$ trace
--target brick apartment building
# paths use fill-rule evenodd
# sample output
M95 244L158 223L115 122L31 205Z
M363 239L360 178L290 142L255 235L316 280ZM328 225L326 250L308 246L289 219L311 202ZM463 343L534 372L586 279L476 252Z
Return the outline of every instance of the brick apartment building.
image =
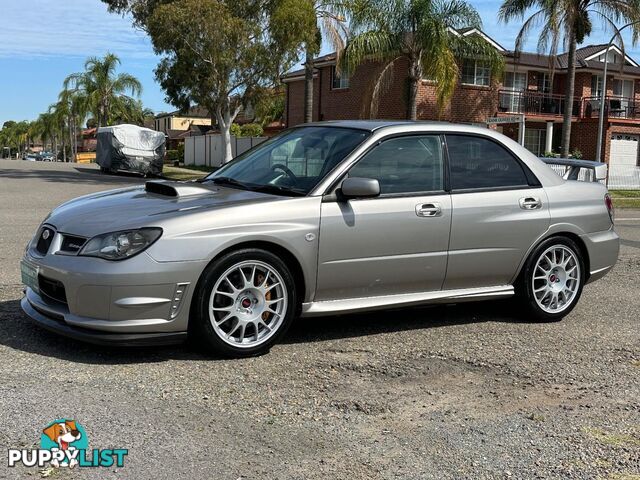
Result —
M480 35L505 56L505 71L502 78L491 78L490 70L481 60L467 59L460 61L460 80L450 101L439 116L435 98L435 83L425 79L419 85L417 110L419 119L484 124L489 117L525 114L525 146L537 155L553 149L559 152L564 108L571 108L573 116L571 150L580 150L584 159L595 159L599 108L604 103L605 113L603 160L612 159L612 164L637 165L640 140L640 67L633 59L625 55L616 47L609 51L607 91L602 102L602 77L606 45L590 45L577 50L574 104L567 106L564 97L564 88L567 75L567 54L556 56L553 80L551 75L550 58L532 53L522 53L517 56L477 29L468 29L457 32L462 35ZM315 59L313 120L369 118L371 82L379 65L365 62L349 76L335 74L336 55L330 54ZM388 92L381 101L375 117L390 119L407 118L407 98L406 65L399 61L395 67L395 78ZM304 70L287 73L283 80L286 85L286 125L293 126L303 122L304 86ZM502 124L496 128L514 139L518 137L518 124Z

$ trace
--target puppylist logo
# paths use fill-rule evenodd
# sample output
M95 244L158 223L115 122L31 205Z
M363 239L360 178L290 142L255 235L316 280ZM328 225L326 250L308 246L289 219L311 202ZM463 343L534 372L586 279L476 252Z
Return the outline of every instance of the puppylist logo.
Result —
M28 467L44 467L48 465L55 467L119 467L123 467L125 458L128 453L128 449L88 449L88 437L83 427L76 420L60 419L49 423L42 431L40 444L42 448L36 449L8 449L8 466L13 467L20 463Z

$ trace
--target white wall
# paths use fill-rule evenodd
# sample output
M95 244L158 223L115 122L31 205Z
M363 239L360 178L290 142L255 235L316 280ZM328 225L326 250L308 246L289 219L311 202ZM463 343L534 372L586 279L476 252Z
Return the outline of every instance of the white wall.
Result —
M221 134L212 134L210 135L188 137L185 139L184 162L185 166L193 165L200 166L220 166L224 157L224 148ZM232 155L235 157L243 153L258 144L264 141L268 137L239 137L231 136Z

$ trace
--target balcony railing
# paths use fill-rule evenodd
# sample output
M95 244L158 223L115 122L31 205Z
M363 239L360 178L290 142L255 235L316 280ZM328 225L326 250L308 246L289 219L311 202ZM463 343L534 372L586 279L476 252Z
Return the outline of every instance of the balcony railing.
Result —
M563 116L567 102L566 101L564 95L535 92L525 91L499 90L499 111L506 113L517 113L535 115ZM571 106L572 112L572 116L580 116L581 98L574 98Z
M632 119L640 119L640 103L636 102L634 98L613 96L607 96L604 100L605 116L608 117ZM585 97L584 101L583 116L587 118L598 118L603 100L599 97Z

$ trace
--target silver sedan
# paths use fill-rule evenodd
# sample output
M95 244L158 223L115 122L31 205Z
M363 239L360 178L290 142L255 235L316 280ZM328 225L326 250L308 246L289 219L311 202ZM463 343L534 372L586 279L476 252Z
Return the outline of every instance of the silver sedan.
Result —
M296 316L317 316L423 304L498 299L516 295L523 317L539 321L559 321L575 307L585 284L603 277L616 263L620 241L613 228L613 208L606 188L598 182L575 181L573 172L563 178L517 143L492 130L444 123L346 121L309 124L285 131L239 157L198 182L149 181L143 186L109 191L82 197L59 206L46 218L27 247L21 266L26 293L21 305L28 316L47 329L82 340L104 344L169 344L192 337L220 355L243 356L265 352L282 336ZM567 161L570 172L591 164Z

